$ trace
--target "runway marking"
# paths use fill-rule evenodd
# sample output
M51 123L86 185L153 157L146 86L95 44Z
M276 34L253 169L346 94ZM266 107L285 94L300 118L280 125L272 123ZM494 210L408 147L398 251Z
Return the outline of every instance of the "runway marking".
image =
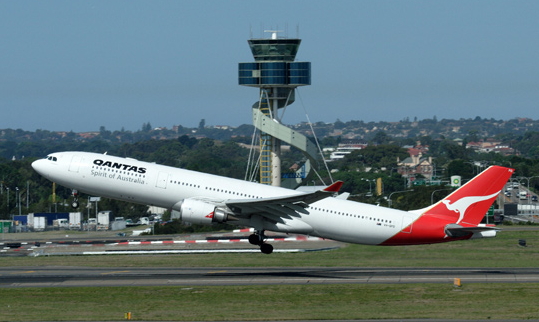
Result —
M126 271L116 271L101 273L101 275L107 275L114 274L123 273L127 273L131 271L128 270L124 270Z
M152 241L125 241L105 244L105 246L130 245L141 245L180 244L203 244L226 243L248 243L248 240L245 238L226 238L222 239L210 239L188 240L174 240ZM316 241L327 240L322 238L309 236L297 235L299 236L287 237L286 238L282 237L273 238L271 237L266 239L267 242L282 242L305 241Z

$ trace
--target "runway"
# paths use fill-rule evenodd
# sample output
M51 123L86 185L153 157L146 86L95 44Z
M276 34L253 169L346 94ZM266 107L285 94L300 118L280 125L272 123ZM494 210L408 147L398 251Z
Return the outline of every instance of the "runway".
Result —
M105 268L71 267L6 267L0 269L0 288L47 287L79 287L102 286L209 286L242 285L315 284L370 284L403 283L453 283L456 277L463 283L516 283L539 282L539 268L533 268L358 268L354 267L310 268L232 268L228 267L218 268L125 268L121 267Z
M226 267L216 268L150 267L142 268L114 266L116 267L92 267L54 266L0 267L0 288L35 287L142 286L258 285L299 284L379 284L402 283L452 283L458 278L463 283L514 283L539 282L539 268L399 268L325 267ZM4 250L0 255L5 260L10 256L56 256L96 254L109 254L133 252L137 253L206 252L259 252L259 250L248 243L246 233L197 234L166 239L136 240L126 241L113 238L106 240L96 238L80 239L67 239L54 242L42 242L39 246L28 240L16 240L23 245L19 248ZM306 252L338 248L342 244L333 241L293 236L272 236L280 251Z
M23 256L57 256L94 255L175 254L226 253L260 253L259 247L249 244L248 239L250 231L239 230L234 232L185 235L170 237L145 236L139 237L125 237L121 239L117 237L103 237L97 238L93 235L73 237L59 238L37 241L27 234L12 234L10 242L0 242L0 257ZM335 249L341 247L342 243L315 237L311 237L300 235L281 235L270 232L265 242L279 244L273 252L305 252Z

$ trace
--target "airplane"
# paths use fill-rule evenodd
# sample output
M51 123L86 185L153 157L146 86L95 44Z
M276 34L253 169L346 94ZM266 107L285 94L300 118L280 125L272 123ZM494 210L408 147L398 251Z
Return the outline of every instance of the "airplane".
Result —
M423 209L405 211L347 200L347 193L336 195L343 183L338 181L324 189L310 192L305 192L235 179L104 154L81 152L58 152L33 162L32 166L35 171L49 180L73 190L75 198L73 206L78 207L78 191L98 196L170 209L179 213L180 220L196 224L227 223L254 228L254 233L249 236L249 242L260 247L262 253L269 254L273 252L273 246L265 242L265 231L309 235L349 243L392 246L429 244L476 238L496 237L497 227L479 224L515 170L499 166L491 166L443 199Z

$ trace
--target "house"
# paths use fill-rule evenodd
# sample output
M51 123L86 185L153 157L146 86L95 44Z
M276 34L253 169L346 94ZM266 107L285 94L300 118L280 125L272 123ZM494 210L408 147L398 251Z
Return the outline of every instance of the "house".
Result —
M466 144L466 148L476 151L478 153L488 153L492 152L499 153L503 155L511 155L518 154L515 150L507 145L503 145L501 142L488 139L486 141L476 142L470 142Z
M413 181L418 175L422 175L425 179L431 180L433 176L434 170L434 166L433 162L432 157L423 157L424 152L428 151L428 147L420 146L416 146L408 149L409 157L401 161L397 159L398 173L404 177L409 178L409 181Z
M331 152L330 159L326 161L333 161L337 160L342 159L347 155L352 153L354 151L364 149L368 145L365 143L353 142L351 141L347 143L340 143L337 148L338 149L324 149L325 152Z

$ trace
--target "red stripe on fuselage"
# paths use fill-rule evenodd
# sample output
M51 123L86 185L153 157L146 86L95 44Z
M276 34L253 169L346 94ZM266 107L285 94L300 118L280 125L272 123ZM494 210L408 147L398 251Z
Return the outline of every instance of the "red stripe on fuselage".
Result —
M410 225L406 227L397 234L380 244L383 246L399 246L408 245L429 244L446 242L470 238L472 234L468 236L456 238L451 238L446 235L445 230L446 225L454 223L454 219L446 216L423 215Z

